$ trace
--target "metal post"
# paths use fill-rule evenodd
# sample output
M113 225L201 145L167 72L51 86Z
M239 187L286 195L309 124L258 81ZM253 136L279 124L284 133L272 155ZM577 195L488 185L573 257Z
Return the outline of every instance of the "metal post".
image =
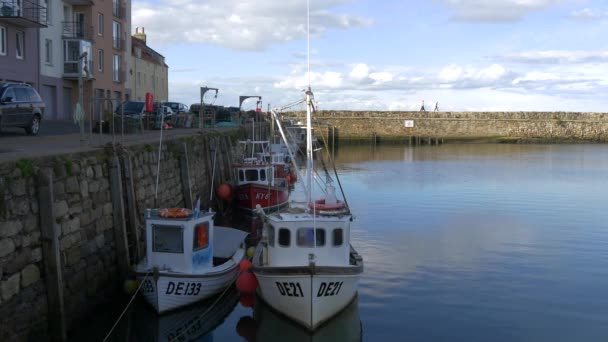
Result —
M78 56L78 69L79 75L78 79L79 97L79 104L82 111L82 117L79 118L80 130L80 146L84 146L85 137L84 136L84 108L85 108L83 100L84 96L83 82L83 74L84 70L82 60L84 59L86 64L86 58L89 53L85 52ZM88 75L88 69L87 72Z

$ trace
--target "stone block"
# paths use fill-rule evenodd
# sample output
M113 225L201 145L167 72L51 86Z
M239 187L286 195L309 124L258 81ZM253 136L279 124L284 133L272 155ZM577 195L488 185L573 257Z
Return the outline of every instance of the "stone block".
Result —
M90 181L88 185L89 192L91 193L95 193L100 191L100 182L98 181Z
M78 217L73 218L73 219L66 221L62 223L61 228L62 233L64 236L77 231L80 229L80 218Z
M11 237L19 233L23 230L23 224L19 221L7 221L9 222L4 222L0 223L0 238Z
M74 205L70 207L69 212L70 215L79 214L83 212L83 207L80 205Z
M30 244L33 245L39 245L40 243L41 232L39 231L34 231L29 234Z
M106 230L114 227L113 217L111 216L104 216L103 220L104 222L104 227Z
M93 202L92 200L88 198L84 198L82 203L83 209L91 209L93 204Z
M55 219L64 217L68 212L68 205L66 201L61 201L57 203L55 203L54 208L54 217L57 218Z
M9 274L17 273L21 271L24 267L31 263L31 248L27 247L19 249L14 253L9 261L5 266L5 272Z
M80 247L76 246L74 246L67 251L66 256L66 265L69 266L75 265L80 261L81 257L80 251Z
M90 212L87 211L80 214L80 222L81 226L85 226L89 225L92 221L91 217Z
M65 186L64 182L55 182L53 186L54 195L56 196L60 196L65 194Z
M104 221L101 219L100 219L95 222L96 234L96 235L103 234L104 231L106 230L105 227Z
M101 207L96 207L96 208L92 210L92 216L91 214L92 220L97 220L102 216L103 208Z
M100 190L108 190L110 188L109 183L109 182L106 178L102 178L100 181Z
M106 203L103 207L103 215L112 215L113 209L112 203Z
M39 230L39 216L34 216L30 215L25 219L23 228L25 233L27 233Z
M30 213L30 202L28 198L26 197L22 197L24 198L13 199L11 202L11 210L15 215L22 216L26 215Z
M98 235L95 240L98 249L99 248L103 248L105 244L105 240L104 235Z
M8 255L14 252L15 248L14 241L10 238L6 238L4 239L0 239L0 257L3 257Z
M86 174L87 178L93 178L94 176L94 172L92 167L88 166L86 169Z
M10 185L10 189L13 195L18 196L22 196L26 194L26 180L22 178L12 181Z
M86 283L86 273L83 271L81 271L76 273L71 277L69 278L67 282L70 289L75 292L80 291Z
M87 242L81 246L81 256L84 258L88 257L89 255L94 254L97 250L97 244L95 240L93 240Z
M101 165L98 164L94 166L94 171L96 180L97 179L99 179L103 177L103 170L101 166Z
M31 251L31 262L40 262L42 259L42 250L39 246L39 248L36 248Z
M66 189L67 193L79 193L80 191L80 189L77 177L71 176L73 177L69 177L66 181Z
M19 293L20 289L20 281L21 273L16 273L11 276L5 281L0 282L0 289L1 295L3 302L8 300Z
M87 180L82 180L80 183L80 193L83 198L85 198L89 196L89 188L88 184L89 184Z
M75 175L79 175L81 171L81 168L79 163L74 162L73 164L72 162L72 174Z
M32 264L30 264L23 269L21 273L21 287L24 288L34 283L40 279L40 271L36 265Z

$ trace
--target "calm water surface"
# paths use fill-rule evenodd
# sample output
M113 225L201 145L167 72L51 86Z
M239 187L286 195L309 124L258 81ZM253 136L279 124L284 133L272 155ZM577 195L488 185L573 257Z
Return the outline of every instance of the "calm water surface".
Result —
M358 340L360 329L364 341L608 341L608 145L446 145L411 148L402 146L342 147L337 154L337 166L349 203L356 218L353 224L353 244L364 257L365 271L361 281L358 300L345 313L329 324L311 340ZM258 341L311 341L308 335L263 307L247 308L235 299L224 304L230 313L213 331L203 334L205 329L200 323L190 331L202 341L241 341L256 336ZM139 302L130 316L130 325L121 323L113 340L150 340L158 336L159 327L179 327L180 323L170 318L162 322L148 312L146 304ZM185 316L197 317L206 311L202 305ZM112 327L110 323L96 325L102 336Z

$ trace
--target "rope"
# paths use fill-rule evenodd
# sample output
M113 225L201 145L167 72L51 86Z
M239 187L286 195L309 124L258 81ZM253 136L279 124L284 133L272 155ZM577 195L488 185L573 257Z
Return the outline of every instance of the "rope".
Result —
M198 315L196 320L193 320L193 323L185 329L184 329L177 335L172 339L168 341L171 342L175 341L190 329L187 329L202 317L202 316L206 315L209 311L215 307L215 306L219 301L227 292L232 286L242 271L241 271L239 267L239 270L236 275L232 280L230 283L218 297L204 312L199 315Z
M132 296L128 303L116 321L108 333L103 340L105 342L109 338L116 327L122 318L133 301L147 278L152 271L148 271L143 279L140 283L136 291Z

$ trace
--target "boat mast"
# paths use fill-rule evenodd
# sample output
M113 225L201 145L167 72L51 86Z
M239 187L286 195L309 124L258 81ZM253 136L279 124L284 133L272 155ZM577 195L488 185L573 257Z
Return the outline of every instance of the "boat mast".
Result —
M307 67L308 87L306 93L306 103L307 115L306 119L307 129L307 179L308 183L307 202L310 205L311 201L313 181L312 179L313 175L313 160L312 139L311 106L312 96L311 85L310 78L311 80L310 69L310 17L309 13L310 11L309 0L307 0Z

